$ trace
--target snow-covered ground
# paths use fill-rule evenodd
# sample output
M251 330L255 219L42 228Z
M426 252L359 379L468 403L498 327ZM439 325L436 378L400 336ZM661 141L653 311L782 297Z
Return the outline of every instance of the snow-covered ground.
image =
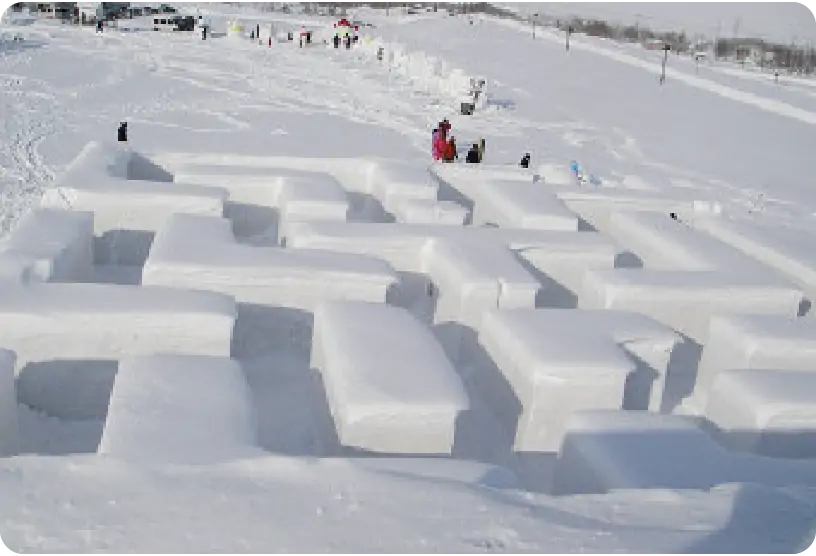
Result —
M816 257L806 245L816 229L816 88L804 81L670 58L666 84L659 86L660 54L575 35L568 53L556 32L488 18L360 10L351 15L374 24L351 50L333 48L268 41L269 34L332 25L327 17L287 16L203 3L183 8L212 22L214 36L111 29L102 33L46 21L0 25L0 346L0 439L0 471L0 536L15 551L791 552L806 548L816 533L816 392L808 374L816 368L812 304L816 291ZM431 164L430 129L449 117L461 156L481 137L486 141L484 165ZM472 117L458 114L473 77L487 80L486 94ZM261 29L261 41L226 35L230 20ZM568 168L573 159L595 178L592 185L576 185ZM119 121L129 122L128 148L114 142ZM525 151L533 156L529 172L516 166Z

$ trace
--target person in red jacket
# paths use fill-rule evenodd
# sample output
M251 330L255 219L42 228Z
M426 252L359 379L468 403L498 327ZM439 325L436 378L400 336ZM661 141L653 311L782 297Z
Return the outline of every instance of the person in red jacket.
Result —
M456 159L458 159L458 154L455 141L455 139L452 135L445 145L445 148L443 152L443 162L452 162Z

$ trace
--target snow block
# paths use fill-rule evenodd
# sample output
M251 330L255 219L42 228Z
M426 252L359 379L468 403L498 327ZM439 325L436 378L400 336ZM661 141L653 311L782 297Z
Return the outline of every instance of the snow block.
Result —
M458 226L464 226L469 211L454 201L438 201L434 199L424 199L404 198L391 205L391 211L394 215L397 222L409 224L434 224Z
M16 352L18 371L30 362L39 362L63 359L118 360L127 355L138 355L164 351L215 356L229 356L232 331L235 317L235 307L232 298L215 293L164 288L100 284L49 284L5 285L0 290L0 344Z
M350 302L325 302L316 309L311 365L321 371L330 407L341 443L346 446L374 452L423 454L452 453L457 417L470 406L460 378L430 331L406 310L381 304Z
M63 210L88 211L94 213L94 232L100 239L95 246L95 262L131 265L141 265L146 257L152 235L160 228L169 216L175 213L222 215L227 192L219 188L172 184L168 182L129 180L129 168L136 155L126 147L92 142L87 145L70 165L56 185L43 193L40 203L43 208Z
M290 227L287 246L291 248L324 250L377 257L391 264L397 271L424 272L423 251L433 238L457 233L458 227L451 226L392 223L373 223L351 222L347 223L325 222L296 223Z
M775 276L771 270L736 249L661 213L640 211L614 212L609 219L609 225L605 232L636 255L643 263L644 268L655 270L720 270L737 273L751 274L755 276L769 276L772 282Z
M473 225L493 224L497 226L514 227L525 229L552 230L578 230L578 215L568 209L556 195L539 184L527 183L516 181L490 181L479 184L471 190L474 203L473 216Z
M544 185L549 186L576 186L576 178L568 165L546 163L538 166L537 172Z
M436 300L434 319L439 337L449 357L455 362L463 362L470 354L469 338L475 339L475 333L485 311L496 308L534 308L537 294L541 285L520 263L511 251L499 243L474 240L465 240L463 236L454 241L443 239L433 241L426 253L426 271L433 284Z
M811 304L816 303L816 255L813 251L810 239L810 231L765 223L755 218L750 220L718 217L695 218L692 223L695 227L728 244L779 272L783 276L801 288Z
M587 334L585 330L557 325L553 326L530 311L490 311L485 313L478 331L478 340L509 386L515 399L507 395L508 390L495 380L481 389L502 421L515 427L515 449L519 451L556 452L561 444L568 417L575 411L590 409L619 409L623 406L626 381L637 369L634 361L625 354L611 337L603 334ZM483 373L487 379L490 371Z
M436 201L438 193L438 185L433 179L427 168L390 161L380 161L372 167L368 191L379 200L385 210L393 214L395 213L400 203L408 199L417 200Z
M732 449L775 457L798 458L816 458L816 379L816 360L812 360L812 369L808 371L752 370L728 370L718 374L709 394L705 415L706 419L716 426L725 445Z
M727 453L688 417L633 411L582 411L573 413L570 417L553 475L553 491L558 494L604 493L617 489L708 489L722 482L731 461Z
M464 190L468 184L487 180L510 181L515 181L527 183L533 183L537 174L532 169L525 169L517 165L509 165L487 164L482 163L477 165L459 164L434 164L430 170L433 175L457 189L461 186ZM463 144L459 147L466 152L470 145Z
M103 433L98 452L125 459L190 464L208 464L260 454L256 449L256 428L252 395L239 364L229 358L162 354L121 360L115 380Z
M719 271L659 271L644 269L617 269L613 270L590 270L585 274L583 287L579 299L579 307L586 309L617 309L633 311L647 315L687 336L700 345L706 345L711 317L722 314L759 314L789 316L797 316L802 298L801 291L780 281L771 280L766 277Z
M591 269L612 269L622 249L605 236L596 233L543 230L527 230L511 228L481 228L420 224L410 224L309 222L295 225L290 229L288 246L297 248L330 250L375 256L389 262L396 271L427 275L432 243L437 240L456 242L465 241L478 244L486 249L488 245L508 247L517 259L514 264L521 263L542 286L536 302L549 307L575 307L583 284L584 273Z
M552 190L558 198L564 202L566 206L599 231L604 232L608 229L609 217L616 212L627 211L641 211L661 213L667 215L673 212L680 215L692 213L694 209L694 199L687 197L685 191L675 191L665 188L659 192L642 191L630 189L612 188L559 187Z
M19 437L17 395L15 385L15 353L0 348L0 457L8 457L17 455L19 447Z
M385 262L371 257L324 251L269 247L253 247L236 243L228 219L179 214L173 216L156 236L143 272L143 284L216 291L231 295L239 302L279 307L287 307L311 311L317 302L324 299L341 299L384 302L388 288L397 283L398 279L392 268Z
M701 412L706 406L708 395L720 372L730 369L770 369L808 372L813 371L816 358L816 321L791 316L721 315L711 319L708 340L699 364L693 395L686 403L691 408Z
M23 216L17 226L5 241L0 242L0 265L4 270L0 270L0 274L4 274L9 278L16 276L18 282L80 282L89 281L93 273L93 214L88 212L41 209L36 209Z
M279 201L280 207L280 216L278 232L279 240L285 242L288 227L292 222L313 220L346 221L349 209L349 204L345 191L336 180L326 174L316 174L320 177L292 179L287 179L282 188Z

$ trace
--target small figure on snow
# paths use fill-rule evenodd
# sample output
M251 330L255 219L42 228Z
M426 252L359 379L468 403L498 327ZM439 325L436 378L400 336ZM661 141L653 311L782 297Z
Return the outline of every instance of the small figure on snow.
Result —
M458 154L455 139L452 135L445 145L443 156L443 162L452 162L456 159L458 159Z
M530 153L525 153L521 160L519 164L522 168L529 168L530 158L531 158Z
M333 38L333 44L335 49L338 49L340 45L341 40L339 34L335 34Z
M466 156L466 163L480 163L481 161L479 153L479 144L474 143L471 148L468 152Z
M127 123L125 122L120 122L117 135L118 137L118 141L121 142L127 142Z

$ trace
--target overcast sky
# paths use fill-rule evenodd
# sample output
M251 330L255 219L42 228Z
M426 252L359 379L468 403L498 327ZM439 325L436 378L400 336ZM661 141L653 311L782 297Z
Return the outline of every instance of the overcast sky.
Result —
M816 0L810 0L807 5L790 2L648 2L641 3L595 2L584 3L580 2L510 3L520 11L527 13L539 13L560 16L571 15L602 18L611 21L634 24L636 19L642 25L657 30L685 30L687 34L700 33L712 36L716 35L719 27L719 35L724 36L750 36L789 43L794 38L799 42L811 41L816 47L816 19L812 11Z

